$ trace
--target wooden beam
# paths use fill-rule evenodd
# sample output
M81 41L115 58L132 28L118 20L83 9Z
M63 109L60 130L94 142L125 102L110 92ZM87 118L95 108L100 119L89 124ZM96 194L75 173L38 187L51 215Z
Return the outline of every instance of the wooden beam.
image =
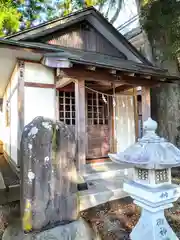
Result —
M62 88L66 86L74 81L74 79L66 77L62 77L64 78L60 78L56 83L56 88Z
M111 87L112 86L112 82L111 84L108 80L108 82L104 81L86 81L86 85L88 86L92 85L90 86L94 85L95 87L97 85L101 85L102 87L102 85L107 87Z
M158 85L160 82L154 79L148 79L140 77L132 76L130 76L122 74L121 76L120 74L121 79L125 82L124 83L135 86L151 86Z
M26 87L42 88L55 88L55 84L47 84L43 83L29 82L25 82L24 85Z
M133 99L134 109L134 113L135 127L135 134L136 140L137 142L139 135L138 137L139 133L138 135L139 132L139 128L138 130L139 127L138 120L138 112L137 97L137 88L133 88Z
M76 129L77 149L77 167L79 171L83 174L85 169L86 159L86 116L85 97L85 81L83 80L79 80L75 82L75 97L76 117Z
M135 75L135 73L126 73L127 76L131 76L134 77Z
M112 88L106 86L97 84L97 85L92 84L88 84L87 86L86 84L87 90L89 88L94 90L107 91Z
M55 103L55 116L57 121L59 121L60 117L59 119L59 92L60 91L56 90Z
M21 167L21 153L20 151L21 139L24 127L24 82L25 66L25 62L20 60L19 62L18 60L18 75L19 73L18 80L18 90L17 88L18 94L18 121L17 142L17 163L18 167Z
M128 85L124 84L125 85L122 85L118 87L115 88L115 92L118 93L119 93L123 92L132 88L132 85ZM113 94L113 90L112 89L106 92L108 94Z
M77 67L73 67L75 68L65 69L61 70L62 73L63 71L63 76L66 77L74 78L82 80L86 79L87 82L87 80L92 81L110 81L117 80L117 78L113 76L109 73L104 71L104 70L99 71L99 69L96 69L96 71L90 71L82 67L81 68Z
M151 79L153 77L146 75L148 76L142 76L147 79Z
M114 75L116 75L116 70L112 69L110 69L109 72Z
M133 76L129 76L121 73L114 75L110 74L108 69L96 69L96 71L89 71L81 66L82 67L77 66L75 67L66 69L62 69L61 71L64 77L70 78L81 79L86 79L86 81L102 81L117 82L126 84L134 86L148 86L159 84L159 81L151 79L147 79L139 77Z
M95 71L97 69L95 68L97 67L88 65L87 67L86 65L86 69L91 71Z
M147 120L151 115L151 108L150 103L151 105L150 96L150 87L142 87L142 120L143 122Z

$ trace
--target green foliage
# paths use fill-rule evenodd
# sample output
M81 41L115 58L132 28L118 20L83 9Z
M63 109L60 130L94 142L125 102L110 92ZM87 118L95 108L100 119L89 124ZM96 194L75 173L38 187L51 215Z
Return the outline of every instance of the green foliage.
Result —
M55 15L55 6L57 5L50 3L53 1L45 0L22 0L18 5L17 3L17 8L18 8L21 14L21 27L20 25L21 30L25 28L28 28L38 23L40 23L50 19L54 17Z
M96 6L100 4L102 4L108 1L106 0L62 0L58 6L61 11L61 14L64 15L70 14L71 12L82 9L83 8L94 6Z
M16 32L19 28L20 24L20 19L21 15L17 8L12 0L0 0L0 37L8 33Z
M8 34L16 32L32 26L36 24L50 19L55 16L56 11L55 6L56 5L52 5L52 1L46 0L0 0L0 35L1 37Z
M109 0L0 0L0 35L1 37L8 34L16 32L16 31L25 29L33 26L56 17L69 14L74 11L87 7L101 5L101 6ZM111 0L109 6L112 8L118 2L122 2L122 0ZM114 18L113 16L113 21L117 19L118 14L122 4L118 4L118 8L117 9Z
M141 20L142 24L148 35L148 37L152 45L155 45L162 57L167 59L176 57L177 50L180 48L180 1L176 0L141 0Z

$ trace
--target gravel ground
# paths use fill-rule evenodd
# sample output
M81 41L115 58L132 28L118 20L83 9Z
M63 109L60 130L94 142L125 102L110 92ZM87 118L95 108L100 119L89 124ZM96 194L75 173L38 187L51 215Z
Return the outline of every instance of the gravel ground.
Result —
M82 216L99 235L101 240L130 240L129 235L133 228L136 224L139 218L140 214L140 208L132 203L132 199L130 197L114 201L104 204L97 206L99 207L92 208L86 211L82 212ZM180 202L177 201L172 209L166 210L165 214L169 223L180 239Z
M125 198L123 199L114 201L104 204L98 206L94 208L92 208L86 211L82 212L82 216L99 235L101 239L106 240L129 240L129 234L131 231L133 226L137 223L139 216L140 211L139 210L132 202L132 198Z
M82 212L81 215L89 224L100 237L101 240L130 240L129 235L133 228L136 224L139 218L140 214L140 208L133 204L131 197L126 198L114 201L104 204L98 206ZM7 225L7 222L11 223L12 218L16 217L17 214L13 213L17 211L18 207L18 202L12 205L8 206L1 206L0 213L0 239L3 232ZM177 201L172 209L166 210L166 216L170 225L176 233L179 239L180 237L180 201Z

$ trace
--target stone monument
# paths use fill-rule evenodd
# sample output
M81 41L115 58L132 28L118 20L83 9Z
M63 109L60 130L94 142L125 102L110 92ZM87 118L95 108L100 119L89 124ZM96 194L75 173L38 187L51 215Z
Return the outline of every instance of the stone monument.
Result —
M114 161L120 164L125 164L134 169L133 179L124 183L123 189L130 194L130 196L134 199L134 203L142 208L142 213L138 223L134 228L130 236L132 240L174 240L179 240L169 225L164 215L164 210L173 207L172 203L180 197L180 187L176 185L171 184L171 168L174 167L180 166L180 150L172 144L164 139L159 137L155 132L157 128L157 123L150 118L144 123L144 136L136 143L125 150L124 152L115 154L109 154L109 157Z
M61 122L57 122L41 117L37 117L25 127L22 135L21 146L21 152L22 156L21 161L21 214L21 225L19 228L17 225L8 227L3 236L3 240L32 240L44 240L48 239L61 240L87 240L96 239L91 230L83 220L79 216L79 204L77 182L77 173L75 165L76 143L74 134L68 126Z

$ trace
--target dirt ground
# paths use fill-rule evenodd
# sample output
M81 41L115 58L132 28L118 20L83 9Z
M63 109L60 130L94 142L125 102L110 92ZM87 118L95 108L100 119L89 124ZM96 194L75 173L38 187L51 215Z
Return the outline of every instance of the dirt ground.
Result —
M129 235L133 228L136 224L139 218L141 209L132 203L132 199L129 197L123 199L114 201L104 204L97 206L99 207L92 208L86 211L82 212L82 216L99 235L101 240L130 240ZM173 208L166 211L166 217L169 223L173 229L176 233L179 238L180 236L179 234L180 230L180 202L176 202Z
M93 208L89 209L86 211L82 212L82 216L90 225L100 236L101 239L106 240L129 240L129 234L131 231L133 227L137 222L139 218L140 211L141 210L132 203L132 199L130 198L125 198L123 199L114 201L103 204Z

